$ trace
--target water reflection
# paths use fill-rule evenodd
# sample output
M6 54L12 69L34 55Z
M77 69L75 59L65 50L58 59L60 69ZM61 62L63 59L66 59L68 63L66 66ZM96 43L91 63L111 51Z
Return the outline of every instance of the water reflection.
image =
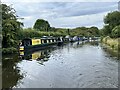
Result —
M2 87L5 88L12 88L18 84L19 82L23 77L23 76L24 75L20 74L20 70L17 66L17 63L21 62L19 60L19 59L18 55L9 55L11 56L7 56L3 57L3 60L2 64L3 62L2 67Z
M24 73L20 73L20 69L21 68L17 67L17 64L22 62L22 60L27 60L29 61L36 60L39 64L44 65L43 63L47 61L48 61L48 60L50 56L50 52L53 51L53 48L49 49L48 49L35 52L28 53L22 52L20 52L20 55L16 54L17 55L4 56L2 60L3 60L2 73L3 71L2 76L3 80L2 81L2 85L3 83L2 87L5 88L12 88L17 86L22 83L21 80L22 79L23 79L25 75L22 74Z
M106 46L104 45L106 44L100 44L100 45L105 52L107 53L107 57L114 58L118 60L120 59L120 54L118 50L114 50Z
M29 53L27 52L20 52L20 58L23 60L27 60L31 61L33 60L40 61L38 63L42 65L43 65L43 63L49 60L50 54L52 50L53 52L54 48L50 48L48 49L42 50L34 52Z
M81 41L83 42L79 42L71 43L71 45L72 47L77 48L84 46L82 45L87 45L98 46L99 45L99 41Z
M11 88L15 87L30 88L45 88L43 87L50 88L52 87L57 88L62 88L69 87L75 88L79 87L83 88L98 87L96 88L103 87L117 87L117 63L113 61L116 60L109 56L110 55L113 54L101 48L99 42L89 42L83 41L85 42L80 42L70 43L60 47L58 47L42 50L39 51L26 53L27 52L20 52L20 55L6 56L3 59L3 88ZM104 56L108 55L107 57Z

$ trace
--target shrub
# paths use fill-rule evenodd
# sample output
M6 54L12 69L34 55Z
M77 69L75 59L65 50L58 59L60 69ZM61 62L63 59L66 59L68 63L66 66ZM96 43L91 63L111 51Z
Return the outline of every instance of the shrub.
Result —
M111 48L116 50L120 50L120 47L119 42L120 38L115 39L114 37L114 39L109 37L108 35L107 37L103 38L102 42L106 44L111 47Z
M9 54L18 53L18 49L13 47L9 48L2 48L2 54Z
M114 29L113 27L112 33L112 37L116 38L120 37L120 24L118 27L117 25Z

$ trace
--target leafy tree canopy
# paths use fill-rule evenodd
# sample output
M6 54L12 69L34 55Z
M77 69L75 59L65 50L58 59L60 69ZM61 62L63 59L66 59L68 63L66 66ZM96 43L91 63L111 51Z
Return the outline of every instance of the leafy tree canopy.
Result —
M120 12L119 11L114 11L109 13L105 16L104 21L105 24L101 32L103 36L110 36L110 37L113 37L114 36L114 37L117 37L115 36L115 31L117 30L115 28L116 26L120 25ZM119 31L120 29L119 30L117 29ZM117 27L117 28L119 28ZM117 36L118 36L118 35Z
M49 31L50 27L50 24L48 23L49 22L42 19L37 19L33 27L34 29L44 31Z
M113 28L112 32L112 36L115 37L120 37L120 25L116 26L115 28Z
M120 25L120 12L118 11L113 11L115 12L108 13L104 19L104 23L109 25L112 30L115 26Z
M15 9L11 7L6 5L7 4L1 4L2 10L2 35L3 37L2 42L2 46L5 48L15 46L17 45L17 40L16 42L17 38L17 37L19 33L19 31L22 27L23 25L24 24L18 21L18 15L17 17Z

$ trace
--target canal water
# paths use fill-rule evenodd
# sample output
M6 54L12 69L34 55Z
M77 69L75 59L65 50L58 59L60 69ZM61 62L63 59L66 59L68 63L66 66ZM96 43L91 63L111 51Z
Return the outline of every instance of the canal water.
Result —
M74 43L70 43L59 47L55 46L54 47L43 50L35 51L37 52L27 53L21 52L21 56L19 55L15 55L3 56L3 70L2 68L3 74L3 80L2 85L3 83L3 88L117 88L118 86L118 61L117 54L116 54L105 48L99 43L97 42L76 42Z

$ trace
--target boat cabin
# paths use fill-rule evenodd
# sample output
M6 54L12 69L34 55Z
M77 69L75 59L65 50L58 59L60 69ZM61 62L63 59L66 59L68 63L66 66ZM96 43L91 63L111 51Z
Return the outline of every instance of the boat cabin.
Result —
M58 41L57 40L55 37L44 37L40 38L36 38L30 39L32 38L26 38L21 41L20 46L20 51L24 50L24 47L29 46L33 45L31 46L37 45L50 43L54 43Z
M27 39L23 39L22 42L21 46L28 46L32 45L32 42L30 38L25 38Z

